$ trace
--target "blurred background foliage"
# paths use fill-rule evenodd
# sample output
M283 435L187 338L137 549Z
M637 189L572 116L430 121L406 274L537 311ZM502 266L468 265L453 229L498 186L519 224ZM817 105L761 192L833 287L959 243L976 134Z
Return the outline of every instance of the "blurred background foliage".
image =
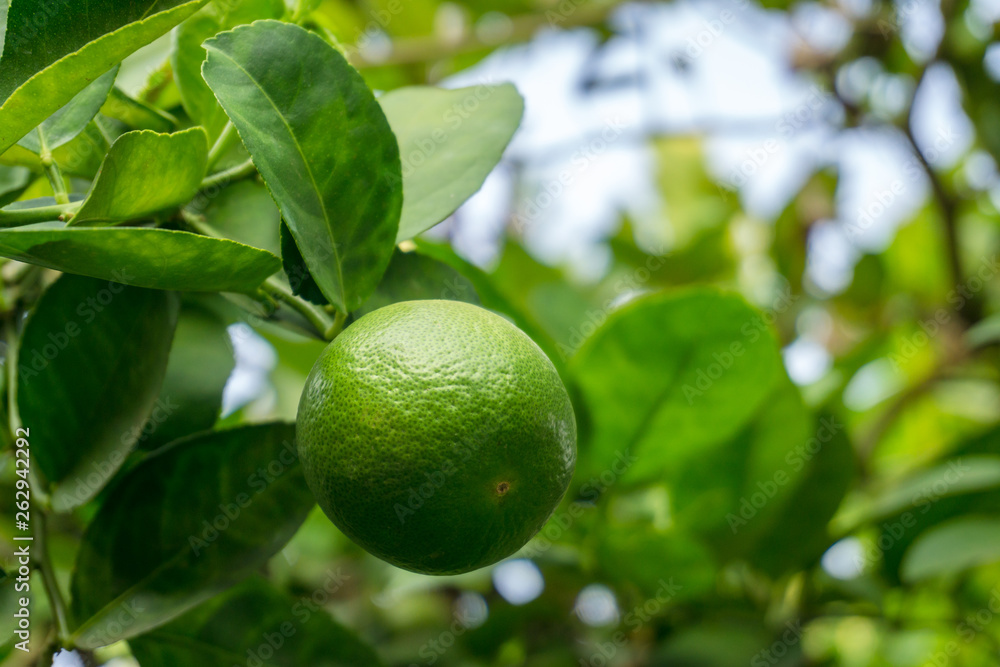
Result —
M303 0L294 9L302 23L345 51L376 92L417 84L464 86L511 79L527 100L524 120L502 163L477 195L437 228L400 248L369 309L407 298L450 298L479 303L511 317L549 353L574 395L581 434L578 469L571 490L549 524L515 559L459 577L430 578L394 569L353 546L317 509L262 574L148 635L99 652L108 664L169 664L171 638L187 637L226 649L217 656L191 650L182 664L323 664L334 641L338 664L532 666L561 665L829 665L858 666L995 665L1000 659L1000 314L1000 175L1000 5L991 0L610 2L579 0ZM295 416L300 387L323 345L247 316L220 299L198 297L185 302L163 393L195 407L151 427L140 448L149 452L183 432ZM124 63L102 120L119 128L184 126L195 115L219 132L210 99L183 98L183 45L240 22L282 13L281 5L247 1L211 6ZM206 224L233 238L278 251L278 214L260 182L241 182L203 203ZM0 176L0 201L51 195L28 156L7 155ZM94 511L86 506L58 520L54 565L68 581L82 529ZM69 174L92 177L106 137L94 128L60 149ZM282 652L267 651L269 632L287 619L308 627ZM12 520L0 525L9 545Z

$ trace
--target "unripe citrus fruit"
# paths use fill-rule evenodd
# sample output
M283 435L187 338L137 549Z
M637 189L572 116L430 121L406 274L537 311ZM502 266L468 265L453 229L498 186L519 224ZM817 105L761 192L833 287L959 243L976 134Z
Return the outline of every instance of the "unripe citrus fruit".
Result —
M514 553L542 527L567 489L575 462L576 425L570 399L552 363L529 337L503 318L477 306L452 301L416 301L393 304L363 316L326 347L310 373L300 402L297 423L298 449L307 481L321 508L346 535L375 555L399 567L427 574L455 574L483 567Z

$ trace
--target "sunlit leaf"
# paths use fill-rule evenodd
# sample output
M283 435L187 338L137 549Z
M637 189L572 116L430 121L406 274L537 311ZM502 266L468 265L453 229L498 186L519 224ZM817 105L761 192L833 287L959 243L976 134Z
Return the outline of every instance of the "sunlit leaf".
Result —
M360 76L335 49L318 37L296 26L273 21L259 21L219 35L204 43L208 56L202 73L231 119L275 199L310 272L326 298L341 312L355 310L373 290L389 261L398 227L402 196L398 148L380 107Z

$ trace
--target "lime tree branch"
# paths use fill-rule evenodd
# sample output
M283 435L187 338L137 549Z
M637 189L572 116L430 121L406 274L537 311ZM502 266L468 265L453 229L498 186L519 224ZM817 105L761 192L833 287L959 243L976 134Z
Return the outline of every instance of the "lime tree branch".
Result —
M223 187L233 182L252 177L257 173L255 166L251 159L240 164L225 170L220 171L210 175L203 179L200 185L200 190L203 191L217 187Z
M337 336L341 330L346 319L346 315L338 313L332 317L323 308L293 294L290 287L273 275L261 285L261 291L264 296L271 300L285 304L303 316L324 340L331 340ZM206 236L217 237L221 236L198 216L182 209L181 215L184 222L191 230Z
M366 68L416 64L452 57L530 40L542 28L569 28L599 25L605 22L611 13L621 4L617 1L593 4L583 4L583 0L576 0L563 9L561 5L545 12L523 14L510 17L509 29L502 39L485 39L470 31L457 40L443 40L434 36L406 38L393 40L390 53L385 58L369 59L357 48L349 50L349 60L357 69Z
M262 290L267 294L291 307L302 315L317 331L326 340L333 340L339 333L347 316L338 313L332 318L324 309L294 295L289 287L276 278L271 276L262 286Z
M0 228L8 228L43 222L68 220L80 208L82 202L19 209L6 210L0 209Z
M32 555L43 582L43 586L52 609L58 636L63 647L71 648L70 633L66 601L56 579L48 548L47 498L37 477L32 475L30 479L31 515L35 523L33 532L34 544ZM5 364L7 391L9 428L16 440L22 425L17 405L17 363L19 342L16 323L19 317L10 317L5 320L4 325L7 346Z

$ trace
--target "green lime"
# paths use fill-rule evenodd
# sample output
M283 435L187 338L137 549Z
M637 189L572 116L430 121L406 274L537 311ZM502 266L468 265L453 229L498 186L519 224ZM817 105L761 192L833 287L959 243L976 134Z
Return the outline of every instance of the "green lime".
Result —
M526 334L504 319L480 307L452 301L412 301L390 305L359 318L325 349L310 372L300 403L297 424L298 447L307 482L322 509L345 534L373 554L401 568L428 574L455 574L483 567L515 553L542 527L565 493L575 464L576 424L569 396L550 360Z

